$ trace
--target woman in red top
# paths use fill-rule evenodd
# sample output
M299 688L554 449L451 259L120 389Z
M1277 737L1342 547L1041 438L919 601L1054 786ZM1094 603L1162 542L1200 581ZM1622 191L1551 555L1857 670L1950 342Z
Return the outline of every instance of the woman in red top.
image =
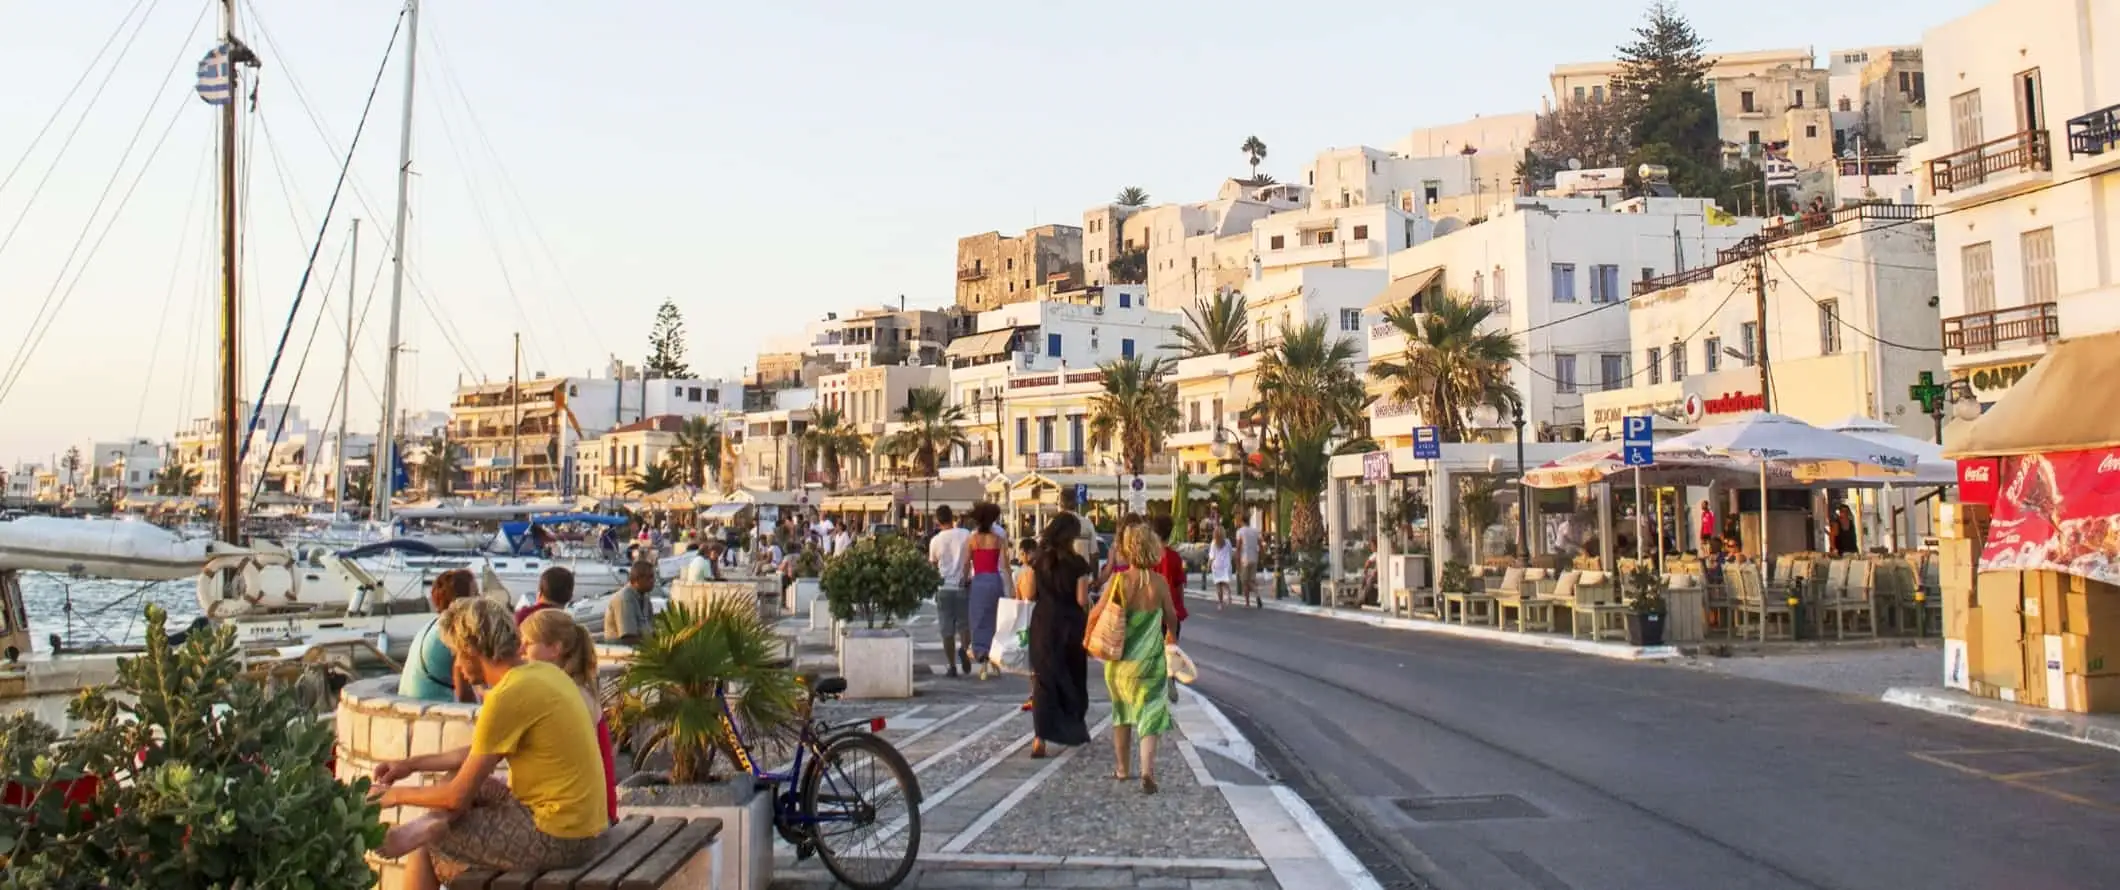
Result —
M1184 602L1188 575L1183 559L1173 546L1164 547L1159 570L1167 582L1178 623L1167 629L1173 640L1178 639L1181 623L1190 616ZM1169 516L1160 516L1151 521L1160 539L1175 544L1170 536L1174 527L1174 522ZM1175 685L1171 688L1175 695Z
M608 815L612 825L618 822L615 759L609 725L597 696L598 684L594 643L589 632L578 624L567 612L557 609L549 609L531 613L520 624L524 658L550 663L561 668L581 687L586 705L596 720L597 736L605 778Z

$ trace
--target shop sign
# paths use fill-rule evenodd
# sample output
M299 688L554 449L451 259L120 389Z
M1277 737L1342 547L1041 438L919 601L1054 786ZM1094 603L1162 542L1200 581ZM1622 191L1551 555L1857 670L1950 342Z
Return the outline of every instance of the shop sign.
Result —
M1665 401L1617 407L1600 407L1592 410L1591 426L1610 426L1621 425L1626 417L1637 415L1668 415L1672 410L1680 408L1683 404L1681 400L1669 400Z
M1704 398L1697 394L1687 396L1684 402L1684 414L1689 421L1697 423L1706 416L1740 413L1765 410L1765 400L1760 394L1726 393L1719 397Z
M2024 361L2014 363L1957 370L1953 372L1953 380L1968 380L1976 396L1983 402L1995 402L2032 368L2036 361Z
M1993 505L1997 494L2001 461L1991 458L1967 459L1957 461L1960 502Z
M1380 483L1389 481L1392 475L1392 464L1388 452L1377 451L1364 454L1362 463L1364 481L1368 483Z
M1999 484L1993 504L1991 525L1980 563L1981 570L2053 570L2109 583L2120 583L2120 449L2108 448L1999 458Z

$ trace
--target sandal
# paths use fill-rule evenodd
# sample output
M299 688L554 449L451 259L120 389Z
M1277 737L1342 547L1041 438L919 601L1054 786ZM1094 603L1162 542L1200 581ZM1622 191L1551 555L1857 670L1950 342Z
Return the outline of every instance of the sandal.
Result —
M1049 756L1044 744L1041 743L1033 745L1028 756L1031 759L1044 759Z
M1143 776L1141 780L1141 790L1144 795L1152 795L1157 793L1159 789L1156 781L1153 776Z

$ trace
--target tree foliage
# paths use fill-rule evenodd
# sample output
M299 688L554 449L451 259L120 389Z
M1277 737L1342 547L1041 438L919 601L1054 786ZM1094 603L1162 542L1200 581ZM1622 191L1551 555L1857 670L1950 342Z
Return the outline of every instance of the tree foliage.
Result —
M827 561L819 583L835 619L851 623L858 619L868 628L877 628L879 620L887 628L910 616L941 583L941 576L915 541L896 535L882 535L859 539L847 550Z
M824 408L819 411L800 439L806 463L815 462L824 474L827 488L836 491L842 483L842 468L845 458L871 450L869 437L855 429L837 408Z
M683 470L681 482L702 488L707 487L710 477L718 474L722 448L722 437L713 420L703 417L692 417L684 420L676 434L676 442L668 453L668 459Z
M682 470L674 466L669 462L664 462L646 468L627 477L625 481L625 487L628 492L645 495L658 493L684 484L681 474Z
M165 632L166 614L158 605L147 606L146 652L121 661L115 683L84 692L68 709L82 729L61 742L15 718L0 735L0 758L9 782L28 790L23 801L0 806L0 887L45 890L194 887L368 890L376 880L363 855L384 838L378 806L367 801L368 779L342 784L330 772L336 732L317 718L311 698L268 688L248 675L232 627L192 633L181 646L172 646Z
M620 683L613 746L634 751L636 770L644 767L657 753L667 753L672 764L668 778L674 784L695 784L714 780L717 754L742 763L723 717L724 696L747 740L771 736L792 722L801 693L794 675L782 665L780 643L754 606L735 598L709 597L704 604L675 603L654 617L650 631L636 647Z
M1113 284L1141 284L1146 282L1148 266L1148 253L1145 247L1121 250L1107 264L1107 271Z
M1248 342L1248 308L1242 296L1228 291L1219 291L1210 298L1197 299L1193 307L1184 311L1185 323L1173 327L1180 354L1185 358L1234 353L1245 348Z
M1176 430L1180 415L1175 381L1167 379L1171 362L1160 356L1144 359L1138 356L1107 361L1099 367L1102 390L1091 398L1089 423L1092 436L1108 447L1115 442L1123 463L1131 474L1143 474L1149 458L1159 451L1168 435Z
M1132 207L1139 207L1147 205L1150 199L1149 194L1143 189L1137 186L1130 186L1120 189L1113 202L1121 206Z
M1400 356L1377 358L1369 368L1370 377L1387 387L1386 398L1410 404L1423 417L1437 426L1443 442L1464 442L1471 409L1485 405L1506 413L1522 398L1509 380L1510 364L1522 356L1516 340L1506 331L1483 328L1495 310L1487 303L1457 294L1444 294L1427 302L1425 313L1403 306L1387 311L1386 318L1404 337L1408 346Z
M693 376L686 360L683 319L674 301L666 299L659 308L649 338L649 353L643 369L650 379L689 379Z
M1260 165L1268 155L1267 145L1254 134L1245 140L1240 147L1240 151L1246 155L1253 172L1252 178L1254 182L1258 181L1260 176L1258 169Z
M1550 186L1559 171L1569 169L1568 161L1577 161L1584 170L1626 166L1632 151L1632 117L1621 102L1570 102L1537 117L1533 140L1528 148L1525 163L1519 167L1519 176L1539 186Z
M961 407L949 405L947 393L941 389L922 387L910 391L906 405L898 410L897 419L907 426L877 442L878 451L886 454L914 460L922 475L931 477L936 475L941 456L954 448L966 446L969 441L963 429L965 415Z

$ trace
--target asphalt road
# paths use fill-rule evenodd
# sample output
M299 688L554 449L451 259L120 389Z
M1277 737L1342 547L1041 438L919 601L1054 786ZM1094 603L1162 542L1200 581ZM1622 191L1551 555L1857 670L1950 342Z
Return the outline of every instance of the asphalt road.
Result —
M1201 668L1199 687L1260 743L1262 756L1305 794L1388 886L1478 890L1635 890L1639 888L1921 888L1925 890L2070 890L2120 887L2120 753L1898 708L1868 699L1665 665L1628 663L1294 615L1194 603L1182 640Z

